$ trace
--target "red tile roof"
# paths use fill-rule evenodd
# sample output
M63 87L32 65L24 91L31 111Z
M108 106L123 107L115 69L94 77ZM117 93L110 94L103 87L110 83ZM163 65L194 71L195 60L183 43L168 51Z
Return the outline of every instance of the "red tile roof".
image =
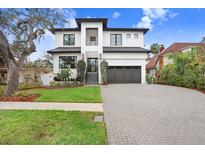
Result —
M168 53L169 52L176 53L181 52L182 49L185 48L193 46L194 47L198 46L203 47L205 48L205 43L192 43L184 42L182 43L178 42L176 43L175 43L170 46L166 49L165 50L163 53Z
M156 55L149 59L149 61L146 66L146 69L149 69L147 70L155 68L158 61L161 55L163 55L163 54L171 52L172 53L177 53L182 52L180 51L184 48L191 47L198 47L196 46L204 47L205 49L205 43L193 43L183 42L183 43L178 42L176 43L175 43L170 46L162 52L158 54L156 54Z
M146 69L149 69L147 70L155 68L158 61L160 57L161 53L159 53L153 56L153 57L149 59L149 61L146 65Z

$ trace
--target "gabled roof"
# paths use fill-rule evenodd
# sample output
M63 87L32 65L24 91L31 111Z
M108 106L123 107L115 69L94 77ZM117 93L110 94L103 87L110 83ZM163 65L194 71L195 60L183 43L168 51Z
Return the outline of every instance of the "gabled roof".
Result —
M147 70L155 68L160 57L162 53L159 53L153 56L153 57L149 59L149 61L146 65L146 69L149 69Z
M173 44L166 49L165 49L164 53L173 52L171 53L175 53L182 52L180 51L189 47L198 47L196 46L204 47L205 49L205 43L196 43L182 42L177 42Z

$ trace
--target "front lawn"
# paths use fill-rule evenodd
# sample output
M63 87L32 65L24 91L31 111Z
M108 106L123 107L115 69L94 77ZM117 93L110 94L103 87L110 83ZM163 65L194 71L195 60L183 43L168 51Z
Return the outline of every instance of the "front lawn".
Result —
M100 88L99 86L85 86L81 87L70 88L58 89L35 89L31 91L34 93L40 94L40 98L39 96L35 101L44 102L61 102L86 103L98 103L102 101L101 95Z
M76 111L68 112L64 111L32 110L0 110L0 144L107 144L106 133L104 123L100 122L94 122L93 120L94 116L101 113L87 112L80 112Z

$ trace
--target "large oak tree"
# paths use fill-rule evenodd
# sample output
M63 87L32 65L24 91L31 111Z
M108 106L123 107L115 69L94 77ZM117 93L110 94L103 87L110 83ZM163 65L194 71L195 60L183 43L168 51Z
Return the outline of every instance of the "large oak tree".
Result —
M35 43L41 39L47 30L52 31L54 28L54 26L62 26L66 22L64 13L63 13L62 9L0 9L0 55L4 62L5 66L7 70L7 85L4 94L5 96L9 96L17 90L19 81L19 69L29 55L36 51L36 47Z

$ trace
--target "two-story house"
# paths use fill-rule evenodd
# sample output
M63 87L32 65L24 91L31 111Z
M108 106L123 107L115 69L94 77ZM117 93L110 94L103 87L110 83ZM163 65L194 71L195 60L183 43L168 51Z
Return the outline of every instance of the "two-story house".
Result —
M53 55L53 73L56 74L62 69L70 67L73 73L73 78L76 78L77 72L76 67L77 61L81 59L85 61L87 65L87 81L92 83L101 83L100 63L104 58L108 63L109 67L108 72L108 83L145 83L146 69L146 61L148 54L149 50L143 48L144 46L144 36L148 30L144 28L110 28L107 26L108 18L76 18L77 28L59 28L55 29L55 47L57 48L47 51Z

